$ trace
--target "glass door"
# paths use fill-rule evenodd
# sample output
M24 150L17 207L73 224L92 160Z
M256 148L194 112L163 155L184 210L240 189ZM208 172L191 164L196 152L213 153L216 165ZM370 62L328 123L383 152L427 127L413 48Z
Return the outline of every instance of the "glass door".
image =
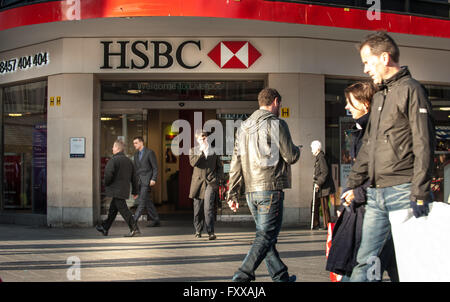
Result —
M143 137L144 141L147 141L147 110L143 110L139 111L124 111L120 113L110 112L102 112L101 117L101 137L100 141L101 173L101 215L107 215L107 208L109 204L105 196L104 174L104 170L107 163L112 156L112 147L117 138L125 142L125 155L131 159L132 159L135 152L133 145L133 138L139 136ZM131 208L136 208L135 201L131 196L127 200L127 205Z

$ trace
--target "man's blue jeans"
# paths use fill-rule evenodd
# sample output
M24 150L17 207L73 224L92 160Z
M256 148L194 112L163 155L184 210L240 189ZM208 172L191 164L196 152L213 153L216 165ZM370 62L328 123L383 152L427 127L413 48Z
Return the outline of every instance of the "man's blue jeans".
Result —
M284 192L280 191L263 191L261 192L252 192L246 194L247 202L256 224L256 236L250 249L241 266L233 277L233 281L244 282L255 280L255 271L264 259L268 270L273 281L280 281L278 282L288 281L289 277L287 270L287 266L282 262L275 247L282 223L283 211Z
M354 282L375 281L381 281L381 271L379 256L385 243L391 237L391 227L389 219L389 212L410 208L411 183L396 185L391 187L379 188L367 188L367 204L363 224L361 244L357 256L357 265L353 270L350 281Z

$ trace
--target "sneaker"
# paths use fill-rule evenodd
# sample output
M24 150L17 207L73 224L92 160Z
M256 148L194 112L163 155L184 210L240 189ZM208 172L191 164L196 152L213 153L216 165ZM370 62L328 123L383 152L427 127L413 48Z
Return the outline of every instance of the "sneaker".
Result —
M96 230L100 232L105 236L109 235L108 234L108 231L104 229L105 228L101 225L96 225Z
M215 240L217 238L215 234L214 233L210 233L209 236L209 240Z
M296 275L293 275L289 276L288 282L295 282L296 280Z
M138 229L135 229L131 231L127 234L123 236L125 237L133 237L138 234Z
M194 237L197 238L201 238L201 233L195 233Z

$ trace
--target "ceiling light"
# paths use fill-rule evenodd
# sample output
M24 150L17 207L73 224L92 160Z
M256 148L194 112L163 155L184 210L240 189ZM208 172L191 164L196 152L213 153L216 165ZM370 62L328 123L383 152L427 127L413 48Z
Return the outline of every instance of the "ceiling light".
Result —
M440 107L439 110L442 111L450 111L450 107Z
M22 113L9 113L8 115L11 117L21 117L22 115Z
M128 92L126 93L131 94L139 94L143 91L136 89L130 89L126 91Z

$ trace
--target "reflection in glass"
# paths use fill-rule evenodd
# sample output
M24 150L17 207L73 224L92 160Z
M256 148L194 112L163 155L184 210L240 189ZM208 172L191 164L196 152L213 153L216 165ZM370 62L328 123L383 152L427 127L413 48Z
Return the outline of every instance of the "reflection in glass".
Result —
M46 173L47 155L47 82L43 81L4 88L3 93L3 120L4 126L3 173L3 201L2 206L3 210L24 210L35 213L46 213L47 193Z

